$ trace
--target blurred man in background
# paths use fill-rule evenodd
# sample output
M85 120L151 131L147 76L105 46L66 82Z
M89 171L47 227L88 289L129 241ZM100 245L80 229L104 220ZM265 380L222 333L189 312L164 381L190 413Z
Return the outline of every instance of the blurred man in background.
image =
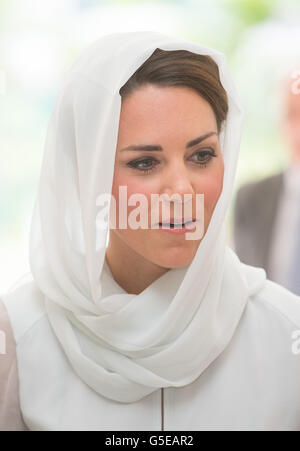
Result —
M266 271L268 278L287 288L296 294L300 296L300 66L298 70L294 70L291 76L283 82L283 105L281 115L281 130L288 146L289 152L289 164L287 168L276 174L259 181L247 183L238 190L235 201L234 216L234 243L235 251L243 262L255 266L263 267Z

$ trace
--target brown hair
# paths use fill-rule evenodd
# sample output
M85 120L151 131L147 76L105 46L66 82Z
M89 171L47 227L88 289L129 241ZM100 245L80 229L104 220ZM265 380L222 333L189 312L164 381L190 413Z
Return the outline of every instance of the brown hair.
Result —
M218 64L209 56L197 54L186 50L180 50L168 51L157 48L147 60L142 64L119 90L122 100L134 91L144 85L149 83L160 86L184 86L193 89L203 97L211 106L215 115L219 133L223 122L226 118L228 110L228 103L227 94L220 81Z

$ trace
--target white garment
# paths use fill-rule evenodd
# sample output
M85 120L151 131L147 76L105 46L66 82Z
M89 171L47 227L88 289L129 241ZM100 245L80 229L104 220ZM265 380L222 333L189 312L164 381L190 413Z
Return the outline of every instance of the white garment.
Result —
M20 380L20 403L22 412L29 430L109 430L113 431L140 430L158 431L165 430L300 430L300 354L292 354L292 332L300 329L300 317L299 298L278 285L268 280L262 289L257 294L257 268L241 264L248 283L250 296L236 332L226 349L195 381L182 387L168 387L155 391L138 401L129 404L115 402L95 393L74 372L51 328L44 305L44 299L34 282L24 284L4 298L16 339ZM109 295L124 291L113 279L105 261L101 277L104 294ZM84 348L87 339L78 331L79 344ZM199 330L199 340L203 339ZM20 427L16 421L16 430ZM164 394L162 403L162 389Z
M12 324L17 345L21 406L24 419L30 429L157 429L160 390L164 388L166 395L166 429L187 429L192 425L203 427L268 425L294 427L300 425L298 376L300 363L291 352L291 331L299 322L299 298L266 282L264 269L244 266L225 243L225 217L231 198L240 143L242 114L237 95L222 54L194 43L149 31L106 35L85 50L69 71L50 118L38 194L32 221L30 248L30 262L34 283L18 287L4 299ZM118 90L157 47L166 50L184 49L213 56L219 67L221 81L228 94L229 112L220 140L225 166L223 189L212 216L209 226L189 267L170 270L137 295L120 292L107 295L103 279L107 232L94 227L97 210L96 201L98 194L111 192L121 101ZM275 313L269 303L279 304L283 312ZM275 372L275 387L281 392L276 394L271 379ZM252 401L258 393L260 402ZM249 352L251 365L246 364ZM196 400L190 398L190 389ZM184 418L190 418L189 426Z
M284 171L283 188L280 197L272 237L270 257L270 278L288 289L290 261L291 262L296 241L299 231L296 230L297 222L300 206L300 164L290 166Z

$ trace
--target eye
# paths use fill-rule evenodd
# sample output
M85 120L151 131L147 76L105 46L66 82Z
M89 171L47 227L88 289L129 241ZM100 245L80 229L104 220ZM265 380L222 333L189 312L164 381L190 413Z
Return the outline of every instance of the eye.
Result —
M213 157L217 157L217 156L214 149L213 148L210 148L206 149L202 149L195 152L192 156L192 157L196 156L196 160L194 160L196 163L204 166L211 161Z
M151 172L154 168L155 165L159 163L158 162L156 159L152 158L143 158L145 159L136 160L130 161L132 162L127 163L128 166L141 171L145 173L147 173Z
M133 160L127 163L127 167L128 166L141 172L144 174L147 174L154 170L154 168L160 163L156 159L151 157L139 159L137 160ZM202 149L195 152L192 157L196 156L195 163L204 167L210 162L212 158L217 156L213 148L208 148L206 149Z

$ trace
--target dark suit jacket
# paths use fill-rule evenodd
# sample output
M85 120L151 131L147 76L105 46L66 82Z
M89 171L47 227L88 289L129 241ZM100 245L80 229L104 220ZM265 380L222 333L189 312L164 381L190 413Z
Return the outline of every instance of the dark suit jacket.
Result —
M272 232L279 203L279 199L283 185L283 171L262 180L245 184L237 192L234 207L234 244L235 250L240 259L245 263L253 266L264 267L268 276L269 270L268 260L271 244Z

